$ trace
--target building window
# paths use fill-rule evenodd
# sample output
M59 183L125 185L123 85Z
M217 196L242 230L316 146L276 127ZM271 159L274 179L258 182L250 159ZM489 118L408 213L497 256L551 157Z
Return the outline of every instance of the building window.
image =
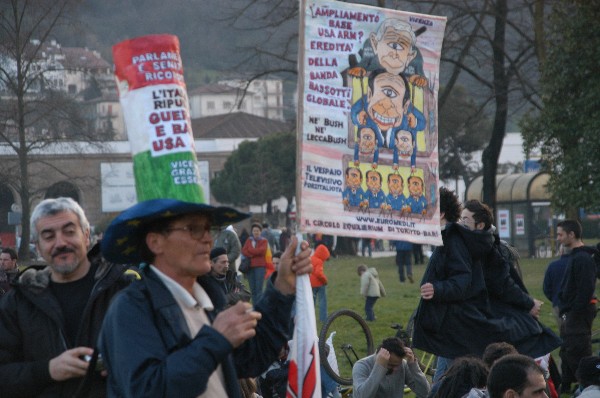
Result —
M75 84L69 84L68 87L68 93L71 94L76 94L77 90L77 88Z
M213 101L207 101L207 109L210 110L214 110L215 108L215 102Z
M224 101L223 104L223 109L228 110L230 110L232 107L232 102L228 101Z

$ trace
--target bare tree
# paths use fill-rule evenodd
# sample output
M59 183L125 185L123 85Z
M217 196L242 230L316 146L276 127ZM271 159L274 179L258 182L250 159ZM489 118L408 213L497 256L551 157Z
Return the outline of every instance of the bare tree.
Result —
M540 103L537 91L539 72L539 60L545 55L542 43L546 10L552 0L373 0L372 5L422 13L448 16L448 21L442 56L441 88L438 106L442 112L452 91L457 83L468 88L467 95L478 104L482 117L489 117L492 121L489 136L489 142L483 151L484 201L494 207L496 200L496 174L503 141L509 122L514 126L525 109L540 109ZM297 61L297 31L286 35L285 27L297 20L297 1L279 0L277 7L266 7L265 2L260 0L239 2L240 7L232 9L232 21L246 29L268 27L268 38L277 38L277 42L261 38L253 48L249 46L241 50L248 51L248 57L240 64L246 72L254 71L255 75L284 70L295 69ZM284 45L273 45L280 42Z
M409 1L419 11L447 15L448 23L442 57L443 68L450 76L440 96L440 108L446 107L446 99L457 80L469 88L469 95L483 107L481 111L489 115L492 121L489 142L483 152L483 200L495 208L496 201L496 175L498 171L498 161L506 131L510 123L515 124L526 109L539 109L541 105L538 93L539 61L544 53L540 38L544 30L544 17L549 1L539 0L495 0L475 1L469 0L455 1L433 0L429 1Z
M16 155L16 162L6 162L2 170L3 181L13 187L19 195L22 209L21 242L19 249L19 257L26 261L29 257L30 230L29 223L32 202L39 187L32 183L32 163L35 159L35 153L63 138L78 139L89 138L79 103L64 92L56 89L56 81L52 81L56 73L56 65L43 63L45 45L51 38L52 32L63 23L68 22L68 11L76 4L76 0L9 0L1 3L0 11L0 144ZM65 173L64 169L58 172Z

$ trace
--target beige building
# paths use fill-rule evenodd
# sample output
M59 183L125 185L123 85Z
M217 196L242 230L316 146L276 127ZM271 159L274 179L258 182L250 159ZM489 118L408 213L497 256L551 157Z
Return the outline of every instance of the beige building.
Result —
M46 197L69 196L77 200L85 210L92 225L100 229L120 211L128 207L136 202L132 168L131 151L128 141L113 141L95 144L65 141L32 153L30 165L31 183L35 191L34 205ZM227 159L240 143L247 140L255 140L267 134L292 131L294 127L285 123L243 113L242 112L191 120L195 138L195 146L204 182L207 186L205 192L210 192L209 182L224 166ZM17 193L17 182L5 179L0 182L0 237L4 245L13 247L19 227L9 224L9 213L17 213L21 201ZM9 148L0 146L0 163L7 169L16 165L16 155ZM217 204L214 197L210 197L211 204Z

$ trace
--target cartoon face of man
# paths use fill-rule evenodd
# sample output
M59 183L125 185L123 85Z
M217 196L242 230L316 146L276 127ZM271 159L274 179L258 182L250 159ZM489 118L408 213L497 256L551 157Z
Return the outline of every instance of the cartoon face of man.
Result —
M395 144L398 151L398 155L402 158L409 158L412 156L414 145L412 134L409 131L403 130L396 131Z
M372 129L368 128L362 128L359 133L360 135L359 145L360 153L364 155L369 155L373 153L375 149L376 144L376 137L375 133Z
M387 71L394 74L402 73L410 63L416 57L416 48L415 50L416 39L411 27L408 23L398 20L390 19L385 21L380 27L377 34L373 33L370 34L371 45L378 59L380 65Z
M412 176L408 179L409 189L410 195L416 198L421 196L423 192L423 181L420 177L416 176Z
M405 100L406 88L404 79L400 76L385 72L375 75L372 87L370 83L367 100L368 102L367 112L370 117L379 127L382 131L386 131L391 128L400 126L404 115L408 109L409 102Z
M403 182L402 177L398 174L390 174L388 177L388 185L389 193L394 196L399 196L403 191Z
M362 182L362 174L360 170L358 168L354 167L349 167L346 171L346 186L352 189L356 189L359 188Z
M378 193L381 189L381 177L380 173L374 170L369 170L366 174L367 182L367 186L369 190L373 193Z

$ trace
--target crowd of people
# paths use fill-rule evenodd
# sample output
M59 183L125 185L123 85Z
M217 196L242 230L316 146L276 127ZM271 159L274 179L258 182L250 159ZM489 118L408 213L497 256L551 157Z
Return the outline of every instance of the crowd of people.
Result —
M32 238L47 267L31 267L19 272L17 252L7 247L0 250L0 396L15 397L53 396L57 397L146 396L282 397L285 392L288 346L293 330L296 275L309 274L319 320L324 323L328 317L326 264L335 251L335 242L319 235L314 248L292 236L286 237L283 252L272 241L267 224L253 223L248 238L241 239L231 225L249 216L236 210L169 199L143 201L121 213L106 230L101 242L91 245L89 220L79 204L68 198L46 199L37 205L31 215ZM560 331L560 337L538 321L542 302L530 295L516 269L503 253L503 245L496 232L491 208L473 199L462 204L452 191L440 188L440 210L443 245L434 249L422 279L411 348L397 336L384 339L374 354L356 361L353 368L354 397L402 397L406 385L419 397L532 397L577 392L582 397L600 396L600 359L591 352L591 329L596 313L594 249L583 244L581 224L572 219L558 223L556 234L561 247L561 258L549 265L543 283L544 293L551 302ZM357 267L366 321L375 321L375 303L387 294L376 268L361 264ZM396 262L401 281L413 281L410 243L398 241ZM430 383L419 366L412 347L437 355L436 373ZM244 283L235 266L245 256L251 264ZM323 374L323 393L334 393L336 384ZM561 372L557 372L551 353L560 347Z

